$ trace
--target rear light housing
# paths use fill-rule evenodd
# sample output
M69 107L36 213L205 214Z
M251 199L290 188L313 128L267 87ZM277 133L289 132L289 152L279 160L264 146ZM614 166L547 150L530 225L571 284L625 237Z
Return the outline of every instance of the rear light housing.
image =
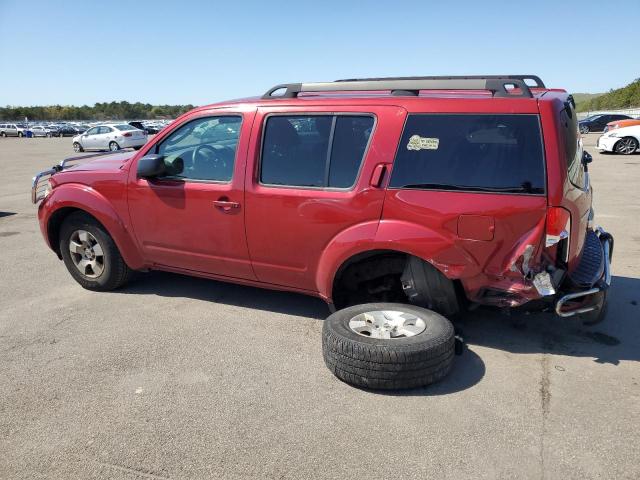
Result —
M547 208L545 247L548 248L558 245L558 254L561 259L566 262L568 261L570 233L571 231L571 216L569 211L561 207L551 207Z
M122 134L124 135L122 136L127 137L132 137L132 133L128 132Z

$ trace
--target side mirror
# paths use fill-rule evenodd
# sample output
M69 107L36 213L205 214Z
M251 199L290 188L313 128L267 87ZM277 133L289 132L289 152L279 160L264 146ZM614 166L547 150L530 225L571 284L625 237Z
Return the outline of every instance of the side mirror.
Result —
M593 159L592 155L587 152L588 151L583 151L582 159L581 160L583 165L586 166L590 163L591 163Z
M137 178L153 178L164 174L166 170L163 156L154 154L150 155L147 155L139 159L137 166Z

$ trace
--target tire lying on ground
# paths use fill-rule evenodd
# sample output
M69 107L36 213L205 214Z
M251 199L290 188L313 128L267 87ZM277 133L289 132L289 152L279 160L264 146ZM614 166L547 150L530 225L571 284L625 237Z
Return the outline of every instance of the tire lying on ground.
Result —
M390 303L371 303L351 307L335 312L326 319L323 326L322 343L325 364L339 379L356 386L374 389L404 389L422 387L440 380L449 373L453 363L455 342L453 325L444 317L433 311L409 305Z

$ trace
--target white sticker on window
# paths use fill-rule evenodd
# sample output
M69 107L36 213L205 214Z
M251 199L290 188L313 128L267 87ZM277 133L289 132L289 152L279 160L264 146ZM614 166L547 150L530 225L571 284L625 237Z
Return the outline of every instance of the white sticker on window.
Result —
M437 150L439 146L439 138L434 138L422 137L418 135L411 136L407 145L407 150Z

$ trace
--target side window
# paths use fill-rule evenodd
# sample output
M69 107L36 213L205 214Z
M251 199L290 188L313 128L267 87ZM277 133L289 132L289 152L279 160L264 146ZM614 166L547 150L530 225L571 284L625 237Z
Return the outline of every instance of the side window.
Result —
M113 129L110 127L103 126L102 128L101 126L98 133L101 134L107 134L113 132Z
M242 120L241 116L220 116L202 118L186 123L170 134L156 149L156 153L164 156L164 160L171 177L188 179L227 182L232 179L237 146Z
M545 168L539 119L537 115L481 114L415 114L408 117L397 152L390 181L390 188L443 190L456 191L540 194L545 192Z
M90 129L85 133L88 135L96 135L98 133L99 129L99 127L94 127Z
M269 185L280 185L304 187L313 187L348 188L354 185L373 129L374 121L373 116L345 115L306 115L284 116L269 116L266 120L262 149L260 172L260 182Z
M584 185L584 171L581 160L582 160L583 149L582 140L578 130L577 119L576 113L571 105L566 105L560 114L560 127L564 148L566 162L567 162L568 175L570 182L581 189ZM570 109L570 117L566 109Z

